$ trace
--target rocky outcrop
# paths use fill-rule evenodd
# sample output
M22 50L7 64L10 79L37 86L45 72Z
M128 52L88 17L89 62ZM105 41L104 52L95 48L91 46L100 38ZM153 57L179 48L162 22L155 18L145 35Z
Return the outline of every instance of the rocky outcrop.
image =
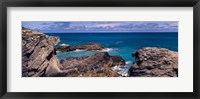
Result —
M81 50L85 50L89 51L94 50L102 50L104 47L102 45L90 42L91 43L89 43L82 45L78 45L72 46L65 44L61 44L58 48L57 46L56 51L66 52L73 51L78 49Z
M141 77L177 77L178 75L178 53L164 48L146 47L147 48L143 48L133 53L132 56L135 57L135 61L130 69L130 76Z
M110 68L117 65L125 65L125 60L123 59L119 56L111 56L106 52L99 52L92 56L73 57L70 57L65 60L61 60L61 63L63 67L62 70L75 69L77 70L70 73L72 74L68 74L67 76L76 77L109 77L116 77L121 76Z
M24 77L28 77L32 76L36 77L43 76L58 76L66 72L60 70L60 64L58 60L55 55L56 55L56 51L54 50L54 46L60 41L59 38L59 37L48 36L40 32L27 29L23 28L22 31L22 76Z

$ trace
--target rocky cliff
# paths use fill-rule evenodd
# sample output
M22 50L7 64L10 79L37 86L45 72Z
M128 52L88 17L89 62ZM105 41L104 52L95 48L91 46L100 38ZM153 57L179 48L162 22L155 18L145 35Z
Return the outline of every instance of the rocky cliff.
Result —
M132 56L135 57L135 61L130 69L130 76L139 77L177 77L178 75L178 53L164 48L148 47L144 48L143 48L133 53Z
M34 77L43 76L53 76L57 75L61 72L59 68L60 68L60 64L58 60L55 55L56 53L54 49L54 46L60 41L59 38L60 37L56 37L48 36L40 32L35 31L28 29L23 28L22 31L22 76L28 77L31 76L36 76Z

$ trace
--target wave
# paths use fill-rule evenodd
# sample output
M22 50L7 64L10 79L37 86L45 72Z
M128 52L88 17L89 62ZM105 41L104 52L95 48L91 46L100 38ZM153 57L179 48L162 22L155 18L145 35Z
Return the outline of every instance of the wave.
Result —
M112 52L110 51L119 50L116 48L105 48L101 50L93 50L96 52ZM82 52L87 50L83 50L77 49L73 51L70 52ZM61 51L57 51L55 52L59 52Z
M119 41L114 44L117 44L124 43L122 42L124 41Z
M86 50L75 49L77 50L72 51L75 52L81 52Z
M68 44L62 43L64 44L60 44L60 46L71 46Z
M126 64L132 64L132 61L127 61Z
M122 65L112 67L112 70L115 71L122 76L129 76L129 70L132 65L132 62L131 61L127 61L125 65L124 66L120 66Z
M110 52L115 50L119 50L116 48L105 48L99 51L102 52Z
M72 52L82 52L86 50L84 50L77 49L73 51L69 51ZM61 51L56 51L57 53L61 53L61 52ZM63 53L67 53L66 52L62 52Z

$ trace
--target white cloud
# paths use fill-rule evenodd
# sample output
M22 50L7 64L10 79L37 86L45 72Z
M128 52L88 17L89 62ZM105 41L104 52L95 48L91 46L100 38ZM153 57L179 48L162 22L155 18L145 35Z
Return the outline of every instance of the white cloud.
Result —
M115 27L121 25L120 23L108 23L104 24L98 24L92 27L104 27L102 28L109 27Z

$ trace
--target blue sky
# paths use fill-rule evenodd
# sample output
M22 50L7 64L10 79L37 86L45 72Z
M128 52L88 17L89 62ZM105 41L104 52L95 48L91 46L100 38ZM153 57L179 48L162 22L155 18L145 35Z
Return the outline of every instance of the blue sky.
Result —
M57 33L80 32L177 32L178 30L178 22L173 21L169 21L149 22L122 22L124 21L116 22L118 21L110 22L111 21L107 22L85 22L43 22L29 21L25 21L27 22L22 22L22 26L28 28L35 30L36 30L47 33Z

